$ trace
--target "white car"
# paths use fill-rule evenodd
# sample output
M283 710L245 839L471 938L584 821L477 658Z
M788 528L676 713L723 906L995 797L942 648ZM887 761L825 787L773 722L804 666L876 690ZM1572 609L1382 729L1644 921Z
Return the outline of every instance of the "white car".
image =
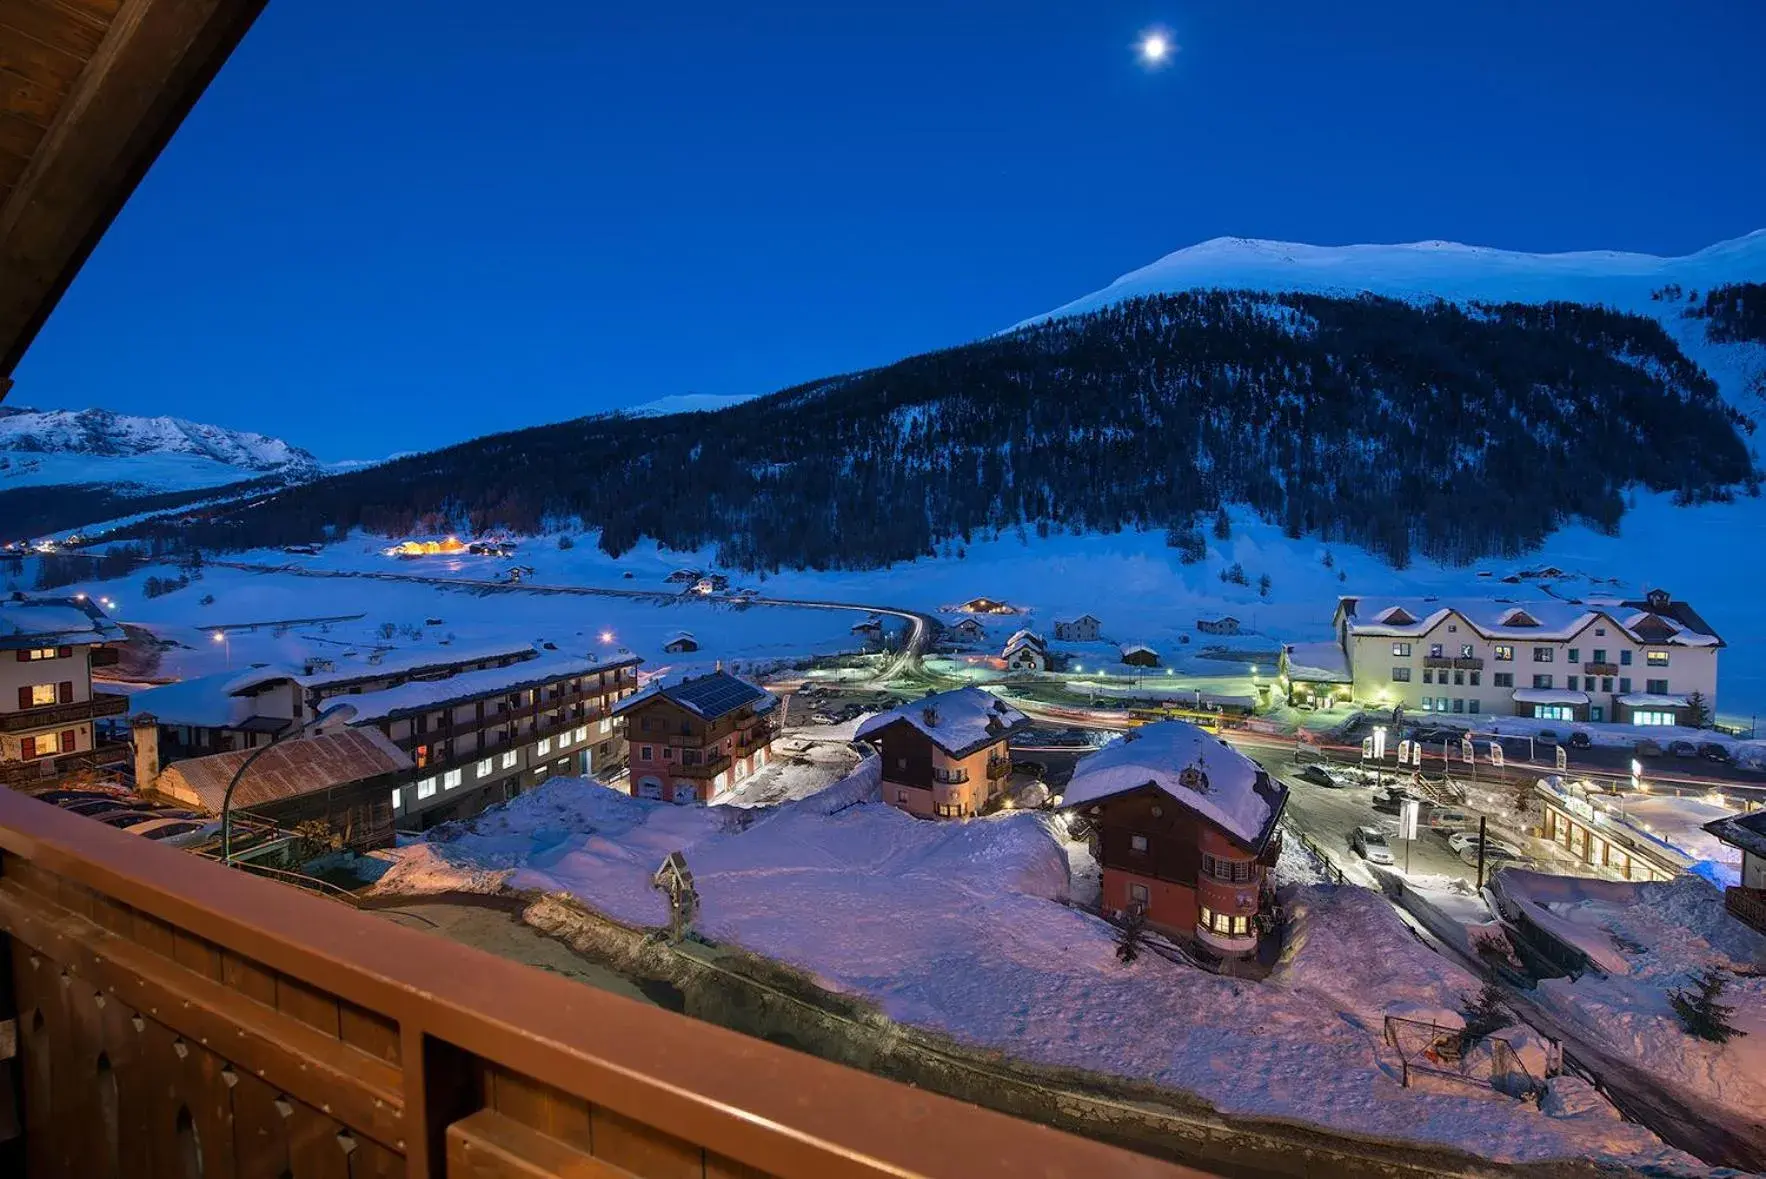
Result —
M1483 847L1485 868L1490 869L1504 862L1524 860L1526 855L1512 845L1496 841L1488 841ZM1475 843L1460 851L1460 858L1469 866L1477 865L1479 858L1479 846Z
M1480 841L1475 831L1461 833L1449 839L1449 846L1463 858L1470 856L1470 862L1475 862ZM1492 837L1483 840L1484 847L1509 858L1523 858L1525 853L1514 844Z
M1369 862L1375 864L1392 865L1394 861L1389 845L1384 834L1377 828L1362 826L1355 829L1350 840L1351 848Z
M1462 851L1468 846L1477 842L1480 837L1476 828L1457 832L1449 837L1448 844L1455 853Z

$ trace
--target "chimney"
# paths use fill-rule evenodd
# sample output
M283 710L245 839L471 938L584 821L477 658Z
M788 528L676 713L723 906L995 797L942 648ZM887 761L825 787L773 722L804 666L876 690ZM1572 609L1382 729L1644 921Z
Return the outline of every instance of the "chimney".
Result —
M134 750L134 766L137 791L150 792L156 787L161 768L158 744L158 727L157 718L150 714L142 713L131 718L131 737Z
M935 706L927 705L922 709L922 713L925 724L929 727L936 727L939 720L939 715Z

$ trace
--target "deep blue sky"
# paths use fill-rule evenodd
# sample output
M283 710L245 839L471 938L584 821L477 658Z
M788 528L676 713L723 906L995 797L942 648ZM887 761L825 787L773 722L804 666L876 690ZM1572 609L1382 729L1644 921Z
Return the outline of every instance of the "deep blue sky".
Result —
M1225 0L1116 4L1068 0L602 4L571 0L274 0L119 219L20 368L12 404L173 414L281 435L328 458L366 458L680 394L763 391L985 334L1084 293L1171 250L1223 233L1333 243L1447 238L1527 250L1617 248L1679 254L1766 225L1766 5L1754 0L1487 0L1481 2ZM1143 72L1131 52L1138 31L1165 25L1183 49L1169 69Z

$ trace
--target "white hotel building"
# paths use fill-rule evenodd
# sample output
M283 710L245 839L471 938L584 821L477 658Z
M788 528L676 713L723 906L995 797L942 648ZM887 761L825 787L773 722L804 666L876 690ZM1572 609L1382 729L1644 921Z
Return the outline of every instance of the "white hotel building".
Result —
M1698 692L1709 715L1716 702L1717 659L1724 642L1690 606L1654 589L1643 600L1589 599L1585 601L1416 598L1402 599L1340 598L1334 624L1351 673L1355 701L1436 713L1518 715L1554 720L1669 725L1687 720L1688 698Z

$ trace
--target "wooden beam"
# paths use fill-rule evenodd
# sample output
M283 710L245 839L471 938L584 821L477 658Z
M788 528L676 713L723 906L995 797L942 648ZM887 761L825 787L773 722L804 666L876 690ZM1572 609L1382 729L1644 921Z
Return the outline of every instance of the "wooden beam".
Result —
M8 378L75 274L179 124L261 10L265 0L125 0L0 208L0 378Z

